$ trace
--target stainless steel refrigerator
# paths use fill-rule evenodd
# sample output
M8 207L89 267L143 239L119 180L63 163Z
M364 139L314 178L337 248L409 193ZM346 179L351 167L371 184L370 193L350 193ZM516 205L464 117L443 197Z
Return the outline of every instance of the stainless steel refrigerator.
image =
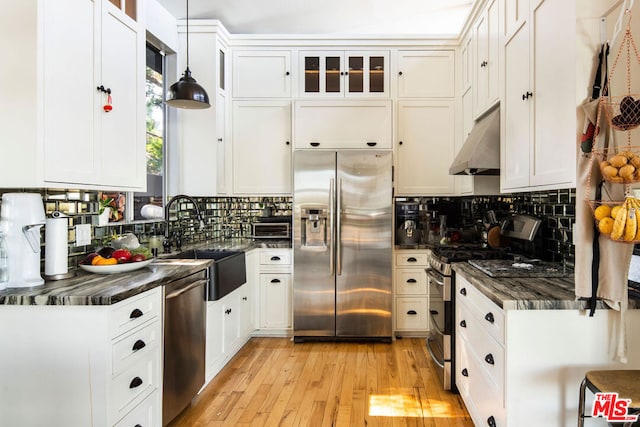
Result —
M294 227L293 231L294 259L293 282L294 320L294 340L298 342L310 339L377 339L390 342L392 331L392 251L392 152L362 150L336 151L296 150L294 154Z

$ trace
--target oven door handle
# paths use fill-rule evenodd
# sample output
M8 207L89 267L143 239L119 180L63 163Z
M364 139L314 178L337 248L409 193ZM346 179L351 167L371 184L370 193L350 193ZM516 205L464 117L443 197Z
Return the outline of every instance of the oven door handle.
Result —
M428 337L426 341L426 346L429 353L432 359L440 368L444 368L444 358L442 361L437 358L431 347L430 343L433 341L432 338Z
M439 314L438 311L434 310L430 310L430 317L435 329L439 335L444 336L445 336L445 333L443 329L439 326L435 317L435 316Z
M434 269L430 268L424 270L426 271L426 272L429 277L430 278L434 280L438 285L443 286L444 286L444 280L443 280L436 274Z

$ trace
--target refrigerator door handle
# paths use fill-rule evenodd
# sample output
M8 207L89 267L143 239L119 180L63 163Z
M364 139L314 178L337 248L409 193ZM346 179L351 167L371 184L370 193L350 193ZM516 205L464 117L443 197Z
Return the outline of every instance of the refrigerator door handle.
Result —
M329 194L329 249L330 271L330 275L334 276L335 272L334 245L335 243L334 225L335 197L335 179L331 177L330 181Z
M337 275L340 276L342 271L341 264L341 226L341 211L342 213L341 204L341 195L342 179L338 178L337 184L336 205L336 219L337 223L336 228L336 239L335 243L336 247L336 257Z

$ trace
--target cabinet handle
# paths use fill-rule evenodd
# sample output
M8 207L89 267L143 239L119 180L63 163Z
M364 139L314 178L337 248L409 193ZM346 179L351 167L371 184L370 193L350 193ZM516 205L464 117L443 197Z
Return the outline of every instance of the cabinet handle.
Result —
M146 343L142 340L137 340L134 344L132 348L132 351L135 352L145 347L146 345Z
M96 88L96 89L101 92L108 94L111 94L112 92L110 88L106 88L102 85L101 85Z
M409 257L408 259L407 257L407 262L417 262L417 259L413 257Z
M218 138L218 142L222 142L224 140L222 138Z
M290 145L290 141L286 141L286 145Z
M249 299L246 297L242 297L243 302L244 301L247 301Z
M523 101L528 99L529 98L533 96L533 93L531 92L526 92L526 93L522 95L522 99Z
M279 261L282 259L278 256L272 256L270 259L270 261Z
M429 310L430 314L433 316L435 316L439 314L439 312L435 310Z
M495 320L495 319L492 313L490 312L486 314L484 318L489 322L493 324Z
M495 418L492 416L491 416L487 419L487 423L490 427L494 427L498 426L496 424Z
M400 70L398 74L401 76L403 75L403 72L401 71Z
M461 288L460 290L460 294L464 296L468 295L467 294L467 292L466 288Z
M409 283L414 284L412 283L417 283L417 280L412 278L409 279L405 282Z
M284 74L287 76L291 75L290 74L290 72L288 71Z
M480 67L486 67L488 64L488 62L486 61L482 61L480 65Z
M227 309L226 311L225 309L225 314L229 315L232 311L232 309Z
M414 310L409 310L407 313L407 315L417 315L417 312Z
M143 316L143 312L139 309L135 308L130 314L130 319L136 319L142 316Z
M143 427L139 424L137 424L133 427Z
M136 376L130 383L129 388L132 389L136 388L143 384L143 382L141 378Z
M269 282L272 283L279 283L282 282L278 279L273 279Z
M399 145L403 145L403 141L399 141Z
M468 371L465 367L461 372L462 375L466 377L468 377L469 376Z
M369 147L373 147L377 145L377 142L368 142L366 143Z
M484 359L486 363L490 364L491 365L495 365L495 362L493 357L491 353L490 353L486 355Z
M467 327L466 322L467 321L464 320L460 321L459 325L464 328L466 328Z
M321 144L318 142L312 142L309 144L313 147L317 147Z

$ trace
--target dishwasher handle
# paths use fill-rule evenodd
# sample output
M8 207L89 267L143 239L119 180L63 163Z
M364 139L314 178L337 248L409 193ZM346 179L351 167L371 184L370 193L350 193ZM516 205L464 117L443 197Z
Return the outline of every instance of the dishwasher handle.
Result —
M170 293L165 296L166 300L175 298L188 291L192 289L201 285L206 285L208 281L208 279L201 279L194 282L188 282L185 286L178 288L174 290Z

